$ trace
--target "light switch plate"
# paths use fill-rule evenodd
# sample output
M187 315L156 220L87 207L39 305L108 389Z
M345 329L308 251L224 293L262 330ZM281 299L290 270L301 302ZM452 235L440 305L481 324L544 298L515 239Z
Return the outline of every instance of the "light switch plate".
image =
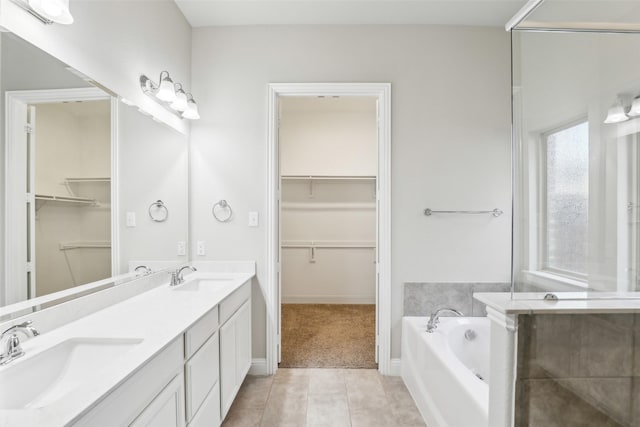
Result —
M126 212L126 226L129 227L136 227L136 216L135 212Z
M258 227L259 223L259 216L258 212L254 212L249 212L248 219L248 226L251 227Z
M182 256L186 255L186 242L184 241L178 241L177 246L177 254L178 256Z
M206 254L205 243L204 241L197 241L197 249L196 249L198 257L199 256L203 256Z

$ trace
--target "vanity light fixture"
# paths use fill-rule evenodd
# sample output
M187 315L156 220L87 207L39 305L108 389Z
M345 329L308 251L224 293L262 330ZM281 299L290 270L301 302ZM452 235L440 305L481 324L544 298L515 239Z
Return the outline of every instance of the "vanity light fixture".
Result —
M633 99L629 112L626 114L630 117L635 117L640 116L640 94Z
M174 83L167 71L161 71L159 78L159 84L155 83L145 75L141 75L139 80L142 91L148 96L154 99L169 111L181 118L195 120L200 118L197 110L197 106L192 95L185 92L181 83Z
M624 106L622 100L619 96L616 101L608 110L607 116L603 123L608 124L620 123L629 120L629 116L626 114Z
M39 20L44 24L49 25L55 23L69 25L74 22L73 16L71 15L69 7L69 0L11 0L11 2L23 9Z

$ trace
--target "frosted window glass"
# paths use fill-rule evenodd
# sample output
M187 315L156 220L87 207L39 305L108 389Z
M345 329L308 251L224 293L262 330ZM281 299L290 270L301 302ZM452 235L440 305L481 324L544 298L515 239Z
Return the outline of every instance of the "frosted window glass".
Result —
M584 122L547 135L546 146L546 268L582 274L587 274L588 239L589 157L588 123Z

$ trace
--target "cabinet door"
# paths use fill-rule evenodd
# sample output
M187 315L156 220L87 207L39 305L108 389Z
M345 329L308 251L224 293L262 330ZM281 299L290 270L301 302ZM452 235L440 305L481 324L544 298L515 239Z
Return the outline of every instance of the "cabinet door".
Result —
M184 427L185 422L184 403L184 378L182 373L179 373L144 410L130 425L132 427Z
M186 383L186 408L187 420L190 421L203 403L211 390L218 381L219 359L219 355L218 334L216 332L195 354L185 365Z
M250 368L252 356L251 351L251 300L249 300L238 310L236 324L236 345L237 353L236 358L237 362L236 369L236 384L239 388Z
M221 422L220 415L220 395L219 384L216 384L205 399L205 400L193 419L189 424L189 427L219 427Z
M221 327L219 332L220 336L220 383L221 405L221 416L223 420L226 415L235 396L236 380L237 376L236 361L236 325L235 316L230 319Z

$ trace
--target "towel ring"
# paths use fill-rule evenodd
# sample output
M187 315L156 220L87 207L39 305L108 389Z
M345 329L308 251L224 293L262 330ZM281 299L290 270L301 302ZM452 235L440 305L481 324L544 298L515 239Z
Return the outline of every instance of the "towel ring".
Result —
M148 210L149 216L153 221L158 222L165 222L168 218L168 209L162 200L158 200L150 205Z
M233 215L233 212L231 207L226 200L222 199L215 203L212 208L212 214L215 219L220 222L226 222L230 221ZM226 210L226 215L222 212Z

